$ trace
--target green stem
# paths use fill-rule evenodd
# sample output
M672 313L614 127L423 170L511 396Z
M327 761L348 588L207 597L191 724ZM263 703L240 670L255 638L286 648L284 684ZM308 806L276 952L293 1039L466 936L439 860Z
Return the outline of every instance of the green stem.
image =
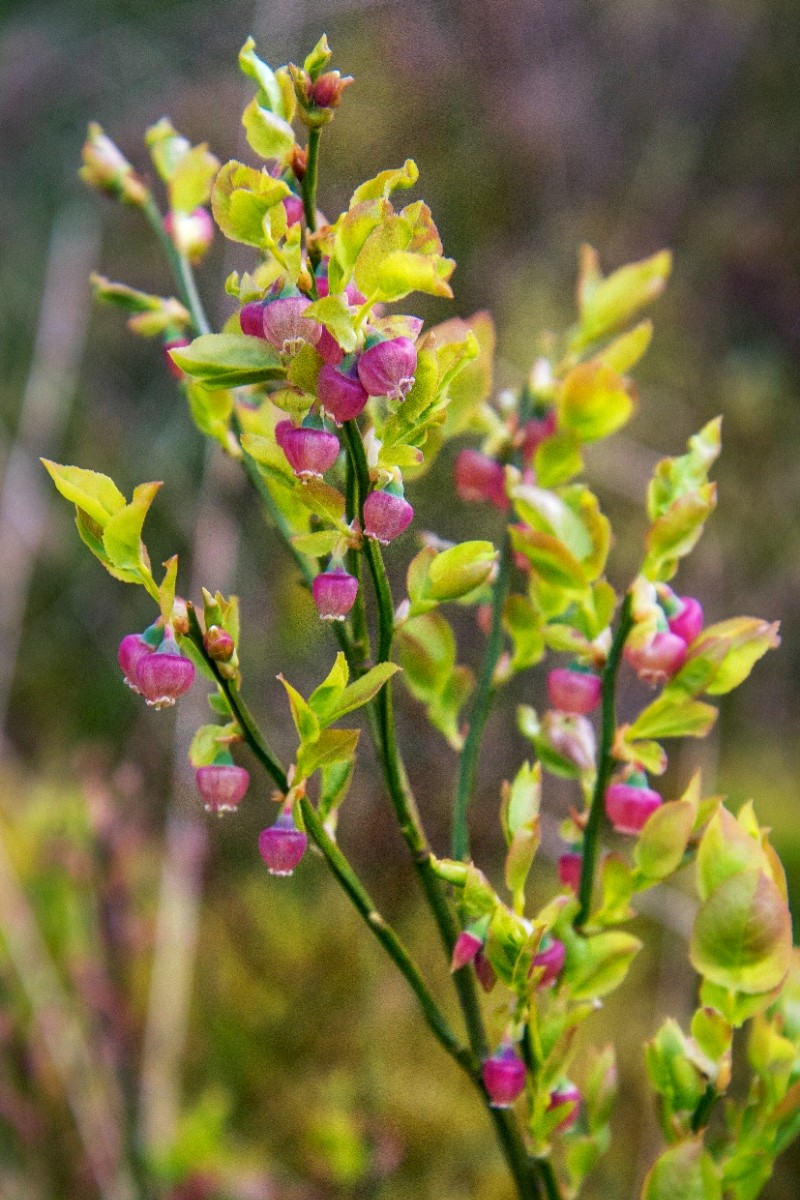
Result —
M256 758L260 761L282 793L287 793L289 786L285 771L265 740L234 683L222 675L218 665L210 656L206 650L200 625L194 606L190 602L187 606L189 625L188 636L211 671Z
M325 858L332 872L372 932L392 959L409 984L419 1003L426 1022L434 1035L446 1051L475 1082L478 1077L479 1067L471 1052L461 1044L442 1013L405 947L395 932L376 909L372 900L339 847L329 836L316 810L306 797L300 799L300 807L306 828Z
M312 233L316 231L316 202L320 132L320 128L310 130L308 139L306 168L301 186L305 218L307 229Z
M544 1184L545 1192L548 1200L562 1200L560 1188L551 1162L547 1159L536 1159L536 1163Z
M474 789L482 737L495 694L494 675L503 645L502 615L510 584L513 551L507 534L501 552L498 574L493 592L490 629L480 678L473 705L470 723L460 761L453 820L453 858L466 861L469 856L468 808Z
M705 1128L709 1121L713 1107L718 1097L717 1091L713 1082L709 1082L694 1112L691 1123L691 1129L693 1133L698 1133Z
M633 625L631 610L632 598L629 591L625 597L620 613L619 621L602 675L602 710L601 733L597 771L586 829L584 835L582 868L578 893L579 909L574 922L576 928L581 928L587 920L590 911L596 865L599 852L599 838L604 808L604 800L614 763L612 752L616 726L615 695L617 674L625 641Z
M349 549L347 556L347 569L358 580L359 586L351 616L353 651L363 661L369 658L371 651L369 635L366 618L366 609L364 597L360 555L357 549ZM348 454L346 468L346 520L351 524L355 518L360 518L362 506L359 501L359 488L352 460Z
M193 272L187 258L180 253L164 227L162 214L152 194L148 193L147 199L142 206L143 213L158 238L173 274L182 301L191 314L194 331L198 336L211 333L211 328L205 313L196 285Z

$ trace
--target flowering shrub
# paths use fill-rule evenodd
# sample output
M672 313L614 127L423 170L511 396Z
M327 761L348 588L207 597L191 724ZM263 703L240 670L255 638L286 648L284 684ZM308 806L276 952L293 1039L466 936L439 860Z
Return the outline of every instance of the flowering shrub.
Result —
M416 291L449 298L452 270L426 203L395 200L418 181L413 161L362 183L333 223L316 208L320 138L351 80L328 68L330 53L324 37L303 63L272 70L246 42L239 63L257 89L242 118L249 145L266 165L220 164L205 145L192 146L163 119L145 137L169 204L164 216L151 189L96 125L90 129L82 172L86 181L136 208L148 219L174 271L178 297L161 298L95 276L97 297L128 311L133 332L160 340L198 429L239 462L337 642L338 651L309 697L280 675L297 734L293 763L282 765L245 701L237 600L203 589L202 604L178 596L176 557L155 576L141 530L160 483L141 483L129 501L104 473L46 462L58 491L75 506L79 536L115 578L144 587L158 608L151 627L124 637L118 654L125 681L155 708L172 705L202 676L216 721L197 729L190 752L201 800L212 814L234 810L246 800L250 772L232 758L245 746L276 787L277 817L260 834L258 848L270 874L286 877L299 867L311 841L414 992L431 1033L480 1091L520 1197L574 1197L610 1142L616 1076L613 1047L591 1047L591 1018L604 997L622 985L642 942L628 930L637 897L691 864L698 902L688 957L700 980L698 1006L686 1030L669 1018L646 1047L646 1061L666 1144L644 1182L643 1200L755 1198L769 1177L774 1158L800 1130L800 964L793 953L784 872L749 802L735 815L694 776L675 798L653 786L668 766L663 741L707 735L718 716L711 699L738 686L778 639L776 626L749 616L706 625L700 601L670 586L716 505L709 472L720 450L720 420L712 421L656 469L645 499L649 524L639 574L620 595L606 578L611 526L584 479L584 448L621 430L637 406L630 373L650 345L652 325L641 313L663 291L671 266L667 251L604 276L592 249L581 250L576 320L516 391L492 392L492 321L484 314L424 330L422 320L395 307ZM391 803L450 965L465 1029L457 1032L397 935L378 911L336 841L337 824L353 775L361 730L340 723L363 709ZM486 719L499 688L546 663L549 710L517 713L531 755L500 790L500 822L508 846L501 893L470 858L469 813ZM429 846L394 728L392 688L395 673L459 757L453 800L451 857L437 857ZM417 527L406 491L452 439L470 439L455 459L455 490L464 503L492 505L507 517L503 544L473 539L453 546ZM542 781L547 773L574 781L575 803L563 826L558 891L532 912L525 889L540 847ZM224 236L253 250L252 268L225 283L235 309L221 332L211 332L191 274L214 236L207 205ZM480 676L460 664L447 605L472 606L486 642ZM633 671L655 691L634 720L618 723L614 692L622 671ZM405 598L396 604L383 562L385 545L408 561ZM746 1025L749 1036L735 1044L752 1079L744 1097L729 1096L735 1031ZM488 1024L476 985L493 994Z

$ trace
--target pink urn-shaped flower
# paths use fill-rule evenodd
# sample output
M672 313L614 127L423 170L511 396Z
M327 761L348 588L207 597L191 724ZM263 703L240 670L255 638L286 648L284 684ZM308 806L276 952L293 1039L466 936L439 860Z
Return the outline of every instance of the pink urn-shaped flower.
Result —
M684 597L679 599L680 608L676 613L668 617L668 623L671 633L683 639L688 647L698 637L703 628L704 616L703 609L699 601L693 597Z
M292 357L305 345L316 346L322 332L322 326L317 322L304 316L305 311L310 305L311 301L306 297L298 295L281 297L268 302L263 309L263 334L267 341L277 349L283 357Z
M320 370L317 380L317 394L321 407L339 425L358 416L366 405L368 397L354 369L343 368L326 362Z
M195 674L194 664L180 650L171 629L167 627L162 641L154 652L139 659L135 669L135 677L136 685L148 704L156 708L161 708L173 705L177 699L188 691L193 682Z
M471 449L464 449L458 455L455 462L454 472L457 495L463 500L469 502L490 502L501 511L507 511L510 506L505 493L505 470L502 464L484 454Z
M218 814L235 811L247 791L250 780L249 771L232 763L216 762L198 768L195 776L198 790L203 800L206 811Z
M624 656L642 680L655 685L665 683L679 671L687 656L687 645L683 638L670 631L662 631L655 633L646 643L625 643Z
M358 373L360 381L368 394L374 396L385 396L391 400L398 401L404 399L413 386L417 363L417 352L414 343L406 336L378 342L368 348L358 359Z
M213 240L214 234L214 225L210 215L206 209L199 207L189 213L170 211L164 218L164 228L179 252L185 256L195 265L201 261Z
M544 968L543 972L538 981L537 987L542 988L551 986L556 981L564 966L566 955L566 948L563 942L556 938L549 938L544 945L533 958L532 969Z
M625 782L614 782L607 789L605 795L605 808L608 818L618 832L634 835L639 833L652 813L661 805L662 801L659 794L647 786L646 776L638 772L629 776Z
M552 1111L559 1109L563 1110L564 1115L556 1126L554 1132L564 1132L574 1125L578 1119L581 1100L580 1093L575 1085L569 1082L564 1082L551 1092L547 1110Z
M505 1043L492 1056L484 1060L482 1067L483 1082L489 1097L491 1108L510 1108L521 1094L525 1087L526 1075L526 1066L510 1043Z
M312 584L312 594L319 616L324 620L343 620L353 607L358 591L358 580L340 567L335 567L316 576Z
M286 215L287 221L287 226L291 227L298 224L302 221L304 213L303 200L298 196L293 194L284 198L282 202Z
M554 708L564 713L574 715L587 715L597 708L601 699L601 679L592 672L573 667L553 669L548 675L547 686L550 701Z
M414 512L413 508L400 493L390 489L377 490L370 493L364 503L363 510L365 535L385 545L404 532L413 519Z
M582 854L572 851L563 854L559 857L558 864L559 879L562 884L576 893L579 889L583 860Z
M331 468L338 457L340 449L339 439L334 434L322 429L304 426L296 427L289 422L281 422L282 429L279 435L276 427L276 437L295 475L302 480L321 478L325 471Z
M126 683L132 690L138 693L140 691L136 678L136 668L141 660L155 652L158 643L156 639L148 640L149 629L145 634L134 633L126 635L120 643L118 650L118 661ZM157 635L161 637L161 631L157 630Z
M291 811L283 810L273 825L261 831L259 835L259 851L271 875L290 876L303 857L308 841L306 833L298 829L294 821Z
M263 320L265 305L265 301L252 301L245 304L240 311L239 316L241 330L244 334L265 339Z

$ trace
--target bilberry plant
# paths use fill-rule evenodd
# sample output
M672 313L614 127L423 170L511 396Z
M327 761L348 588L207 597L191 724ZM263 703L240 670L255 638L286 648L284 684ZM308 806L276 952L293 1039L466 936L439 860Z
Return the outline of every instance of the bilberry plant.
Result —
M621 987L642 943L630 929L638 896L691 865L697 904L688 958L699 978L698 1005L686 1029L670 1018L652 1035L645 1057L666 1144L643 1182L642 1200L749 1200L763 1189L775 1157L800 1130L800 965L793 950L784 871L750 802L735 814L694 775L677 796L657 787L668 763L663 742L709 734L718 714L712 700L738 686L778 639L776 625L748 616L707 624L700 602L670 586L716 505L709 472L720 450L720 420L708 422L678 455L659 462L645 496L648 525L637 576L619 591L607 579L611 526L584 478L585 448L620 431L637 407L631 372L651 344L652 324L641 313L662 293L671 268L667 251L603 276L594 250L581 249L575 323L534 363L520 388L493 393L493 327L486 313L429 329L401 303L416 292L449 298L453 270L425 201L396 198L418 182L412 160L360 184L345 211L331 221L317 207L320 140L351 80L328 68L331 54L324 36L302 64L270 69L248 39L239 62L256 91L241 120L258 165L218 161L205 145L192 146L164 119L145 138L168 208L96 125L90 128L82 174L87 182L142 212L174 271L177 296L163 298L94 276L96 296L129 312L132 331L162 343L198 430L239 462L339 649L309 697L280 675L298 737L292 764L282 765L245 700L237 599L203 589L201 600L179 598L175 556L157 580L141 536L160 483L142 483L128 500L104 473L46 462L58 491L75 506L79 536L116 579L145 587L157 609L149 629L123 637L118 656L125 681L155 708L171 705L201 676L218 720L197 729L190 752L202 804L217 815L251 803L249 770L233 761L244 746L275 788L278 817L265 823L257 848L272 875L291 875L312 840L356 909L413 990L430 1032L481 1094L519 1197L575 1197L612 1138L616 1073L613 1047L591 1047L592 1017L606 996ZM363 709L391 804L448 963L464 1023L458 1031L398 936L378 911L336 840L337 822L353 776L360 730L340 722ZM498 785L499 817L507 848L501 889L471 860L469 816L485 724L494 699L510 679L544 669L549 708L520 707L517 724L531 751L511 779ZM434 855L422 825L428 797L413 795L394 724L392 687L398 677L455 754L451 856ZM502 545L481 538L450 545L418 528L406 491L455 439L455 492L465 503L492 506L505 515ZM192 275L213 238L208 206L221 234L251 249L251 269L225 283L233 309L221 332L210 329ZM557 875L539 859L542 784L547 774L573 781ZM448 605L473 606L485 649L478 677L460 663ZM636 673L652 689L639 711L620 723L614 693L623 672ZM405 598L392 596L382 547L408 561ZM525 884L539 870L550 897L532 909ZM750 1086L730 1093L734 1045ZM488 1022L475 984L493 993Z

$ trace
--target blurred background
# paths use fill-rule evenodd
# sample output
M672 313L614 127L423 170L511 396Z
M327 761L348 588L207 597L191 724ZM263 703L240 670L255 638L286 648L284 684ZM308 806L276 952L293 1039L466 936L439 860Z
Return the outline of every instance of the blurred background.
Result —
M0 1193L4 1200L379 1197L383 1200L509 1196L487 1122L465 1082L418 1024L410 995L392 974L314 858L290 882L267 879L254 843L269 811L267 785L258 782L235 820L206 821L185 760L189 737L206 712L200 697L183 701L176 715L152 713L120 684L116 644L152 619L147 597L110 579L79 543L70 514L37 464L39 454L108 472L126 493L142 479L168 480L147 529L154 560L180 551L184 591L235 590L242 599L247 693L280 752L294 745L277 670L306 690L326 671L332 653L285 554L264 526L236 469L201 444L155 345L129 336L116 312L91 308L86 277L91 269L153 292L172 291L162 262L138 216L84 193L75 175L87 121L95 118L144 171L143 129L166 113L192 142L206 140L222 160L244 153L238 117L251 93L235 67L237 50L250 32L269 63L301 59L324 29L335 51L334 65L357 78L323 143L320 205L335 216L360 180L413 156L448 253L458 260L455 304L428 300L414 309L433 321L490 307L499 328L499 381L520 382L537 351L540 331L571 323L577 244L594 244L607 270L668 245L675 251L675 276L655 311L657 338L638 373L642 409L623 437L590 457L589 475L618 531L610 574L624 585L640 555L641 501L652 465L718 412L725 414L717 515L677 585L701 597L710 620L745 612L782 622L783 644L724 705L712 741L676 751L664 786L671 797L702 764L707 786L739 803L753 795L790 873L795 916L799 913L800 507L798 368L800 321L797 51L800 47L800 8L790 0L605 0L391 0L227 0L5 0L0 12ZM594 1021L593 1040L624 1028L616 1146L587 1186L586 1197L632 1197L660 1143L652 1106L642 1087L642 1046L667 1012L691 1012L694 983L685 961L686 911L662 905L626 987ZM340 837L379 901L439 984L445 977L364 739L359 776L343 814ZM513 704L541 699L541 680L523 678L488 727L474 819L476 857L495 878L501 854L499 784L526 752L513 729ZM401 731L414 737L413 773L434 847L446 850L454 756L398 687ZM461 537L492 517L450 504L452 454L413 493L421 526ZM201 272L201 291L218 322L230 311L221 281L247 258L218 243ZM783 1159L765 1197L797 1197L798 1154ZM466 620L460 657L474 665L479 642ZM398 581L413 548L407 541L390 555ZM554 869L544 862L535 885L545 897ZM548 804L558 814L569 798L554 788ZM144 1172L137 1146L157 1168Z

